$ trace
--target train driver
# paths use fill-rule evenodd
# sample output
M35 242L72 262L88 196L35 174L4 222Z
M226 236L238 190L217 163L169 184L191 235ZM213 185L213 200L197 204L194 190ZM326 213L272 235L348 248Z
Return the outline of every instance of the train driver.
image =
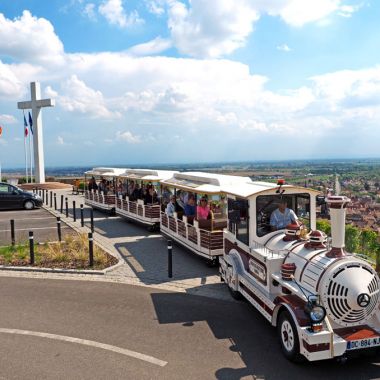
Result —
M297 216L293 210L287 207L287 202L285 199L281 199L278 204L278 208L273 211L271 215L270 222L271 227L272 231L278 230L286 228L287 225L291 224L295 224L300 225L299 221Z

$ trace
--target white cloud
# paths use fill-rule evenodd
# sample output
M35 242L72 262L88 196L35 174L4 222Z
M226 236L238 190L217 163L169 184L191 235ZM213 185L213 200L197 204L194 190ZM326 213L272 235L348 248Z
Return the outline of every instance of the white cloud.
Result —
M156 38L152 40L145 43L139 44L132 47L127 50L128 53L136 56L140 56L153 55L159 54L167 50L172 47L172 43L171 40L162 38L160 37L156 37Z
M58 97L58 101L62 108L70 112L78 112L87 115L92 118L109 119L113 119L121 117L119 113L110 111L107 107L102 93L89 87L75 75L72 75L69 79L64 82L62 86L64 95Z
M124 132L118 131L116 134L116 139L119 140L125 141L132 144L136 144L141 142L141 140L140 136L133 135L130 131L126 131Z
M54 98L58 97L58 92L54 90L53 90L51 86L47 86L44 91L45 96L48 97Z
M96 10L96 5L93 3L87 3L83 9L82 12L82 14L89 18L90 20L94 21L97 19Z
M17 61L25 61L42 64L62 64L62 56L64 52L62 43L54 31L54 28L50 22L43 18L39 18L32 16L30 12L25 9L21 17L10 20L6 18L0 12L0 55L7 56Z
M277 50L285 52L289 52L293 50L286 44L282 44L282 45L277 46Z
M168 12L168 24L174 44L181 53L195 57L218 57L226 55L245 45L248 37L253 30L255 22L264 14L280 18L286 23L294 27L301 27L307 23L318 22L320 26L331 22L328 17L335 14L346 17L352 16L361 6L345 5L342 0L219 0L192 0L187 4L181 0L167 0Z
M15 75L10 66L11 65L3 64L0 59L0 97L6 97L21 96L24 90L23 86L20 80L17 75Z
M143 23L145 21L140 18L136 10L133 11L128 14L124 9L121 0L104 0L98 9L100 14L105 17L110 24L119 26L121 28L125 28L137 24Z
M58 145L65 145L65 143L63 137L59 136L58 135L57 140Z
M146 4L146 6L149 12L158 16L161 16L163 13L164 15L165 10L164 6L166 1L164 0L145 0Z
M9 124L14 124L18 122L16 118L12 115L4 114L0 114L0 123Z
M259 16L257 12L247 1L237 0L210 0L206 2L199 0L193 0L189 8L180 1L172 1L170 4L168 25L171 31L171 35L176 46L180 52L191 56L212 57L218 57L222 55L229 54L238 48L244 45L246 39L252 30L253 22L258 20Z

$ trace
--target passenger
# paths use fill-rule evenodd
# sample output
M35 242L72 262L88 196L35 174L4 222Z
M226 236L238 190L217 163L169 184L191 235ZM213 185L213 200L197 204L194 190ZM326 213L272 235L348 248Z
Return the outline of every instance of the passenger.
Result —
M177 203L176 200L176 196L171 194L169 203L167 205L166 209L166 213L167 215L172 217L174 216L174 212L176 212L176 207Z
M272 231L283 229L288 225L293 223L294 224L300 225L298 218L294 211L291 209L287 208L287 202L285 199L281 199L278 204L278 208L272 212L270 219L270 223Z
M133 192L130 197L132 201L137 201L139 199L140 195L140 188L138 184L137 183L134 185L134 189Z
M184 192L182 190L178 190L177 193L177 203L182 209L184 211L186 203L184 201Z
M200 201L200 203L197 207L197 219L200 220L204 220L209 219L210 215L210 208L208 205L207 199L206 197L202 197Z
M158 202L157 194L153 186L150 186L148 190L148 193L145 195L144 202L145 205L150 205L157 204Z
M99 193L102 193L103 191L104 195L107 191L106 181L102 176L99 182L98 189Z
M195 200L194 195L190 194L188 197L188 200L186 205L185 206L184 210L184 214L189 217L190 216L195 216L196 212Z
M93 177L89 180L88 189L90 191L94 191L98 190L98 185L96 183L95 177Z
M130 181L128 187L128 196L131 197L134 192L135 189L135 185L134 181Z

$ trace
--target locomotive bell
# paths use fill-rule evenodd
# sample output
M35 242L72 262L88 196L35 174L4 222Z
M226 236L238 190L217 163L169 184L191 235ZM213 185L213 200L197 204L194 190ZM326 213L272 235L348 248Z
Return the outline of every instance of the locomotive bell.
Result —
M354 262L350 260L337 265L332 271L325 274L321 285L322 301L327 313L332 320L338 324L347 327L360 325L366 322L373 317L379 307L380 301L380 283L379 278L374 270L369 265L364 262Z

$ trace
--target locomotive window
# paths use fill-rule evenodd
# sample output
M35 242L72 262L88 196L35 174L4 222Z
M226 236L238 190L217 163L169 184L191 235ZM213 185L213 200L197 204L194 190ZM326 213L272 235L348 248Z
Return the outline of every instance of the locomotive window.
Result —
M256 203L257 236L260 237L265 235L271 232L270 219L272 212L277 209L280 199L279 195L267 195L263 196L258 196ZM292 195L283 195L282 198L286 200L288 208L292 209L298 217L300 222L304 224L308 228L310 228L310 194L294 194Z
M238 199L234 200L232 199L228 199L228 227L229 231L235 234L236 238L244 244L249 245L249 217L248 200L242 199Z

